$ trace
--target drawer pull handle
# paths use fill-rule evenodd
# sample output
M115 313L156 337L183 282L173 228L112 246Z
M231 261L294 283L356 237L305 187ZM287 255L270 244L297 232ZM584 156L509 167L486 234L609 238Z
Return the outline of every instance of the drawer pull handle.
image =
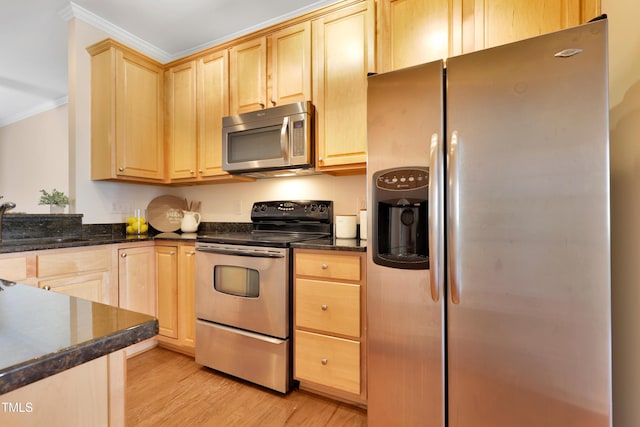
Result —
M322 304L321 309L323 310L321 311L326 311L328 309L328 305L326 304Z
M44 290L50 291L51 289L52 288L48 285L46 285L45 287L44 285Z
M328 264L324 263L321 265L321 268L326 270L328 268Z
M322 365L326 365L328 364L328 360L327 358L323 358L321 361Z

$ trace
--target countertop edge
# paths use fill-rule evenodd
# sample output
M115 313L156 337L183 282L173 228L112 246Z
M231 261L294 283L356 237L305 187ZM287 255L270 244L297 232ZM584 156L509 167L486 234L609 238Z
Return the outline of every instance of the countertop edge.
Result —
M342 239L331 238L327 239L319 239L292 243L291 248L321 250L340 251L367 252L366 240L356 239Z
M13 366L0 375L0 395L4 394L90 361L150 338L158 334L158 319L153 319L126 329L53 353L48 354L41 358L35 359Z

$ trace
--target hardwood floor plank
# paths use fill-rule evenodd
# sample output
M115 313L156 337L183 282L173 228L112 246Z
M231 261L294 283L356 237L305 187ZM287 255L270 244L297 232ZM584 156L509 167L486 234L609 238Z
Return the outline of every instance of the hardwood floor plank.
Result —
M320 427L325 426L366 426L367 420L365 410L302 391L296 390L284 395L217 372L201 366L190 357L161 348L155 348L127 360L126 421L126 426L230 426L257 426L261 427L296 426Z

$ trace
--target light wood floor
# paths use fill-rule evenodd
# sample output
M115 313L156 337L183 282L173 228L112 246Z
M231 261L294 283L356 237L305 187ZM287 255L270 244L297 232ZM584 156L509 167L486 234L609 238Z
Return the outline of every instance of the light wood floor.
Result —
M130 358L127 362L126 423L127 427L140 426L258 426L262 427L283 426L367 426L366 412L356 407L326 399L304 391L295 390L284 396L280 394L216 372L198 364L191 358L159 347Z

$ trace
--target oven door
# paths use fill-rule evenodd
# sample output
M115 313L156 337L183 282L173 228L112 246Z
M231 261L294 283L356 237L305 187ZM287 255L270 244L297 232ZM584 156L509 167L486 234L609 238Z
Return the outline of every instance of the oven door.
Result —
M270 248L250 246L203 243L196 244L196 281L195 300L196 317L203 320L284 339L289 338L289 303L290 299L289 278L289 250L285 248Z

